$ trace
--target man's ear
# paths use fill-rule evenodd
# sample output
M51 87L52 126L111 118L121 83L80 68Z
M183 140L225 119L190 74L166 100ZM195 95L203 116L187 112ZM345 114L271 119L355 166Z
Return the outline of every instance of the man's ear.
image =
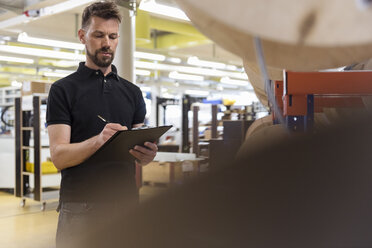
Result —
M79 39L82 44L85 44L86 40L85 42L85 31L83 29L79 29L78 31L78 35Z

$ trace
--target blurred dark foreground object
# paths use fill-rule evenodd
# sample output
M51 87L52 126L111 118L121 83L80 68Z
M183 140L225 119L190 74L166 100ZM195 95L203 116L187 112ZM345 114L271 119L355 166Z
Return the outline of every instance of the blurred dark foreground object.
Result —
M94 242L94 238L101 232L117 232L120 238L116 240L107 240L107 247L163 248L232 247L267 248L308 248L351 248L372 247L372 119L366 118L334 126L311 136L300 136L278 142L274 146L263 148L252 153L243 151L234 166L225 167L182 187L177 188L140 205L136 210L120 218L109 226L99 230L88 239Z

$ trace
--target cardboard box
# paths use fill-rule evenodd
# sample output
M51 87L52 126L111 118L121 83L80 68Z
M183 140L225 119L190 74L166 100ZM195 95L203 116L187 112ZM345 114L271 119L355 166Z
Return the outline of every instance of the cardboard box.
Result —
M147 165L142 167L142 178L143 182L159 183L170 184L174 182L178 182L182 181L182 167L173 164L173 170L171 167L171 163L165 162L166 163L152 162L151 163Z
M22 88L21 91L22 96L31 95L35 93L43 93L48 94L51 86L51 83L37 82L23 82Z
M152 162L147 165L142 167L142 178L143 182L153 183L172 184L181 184L185 182L189 178L197 176L198 172L198 161L186 161L188 160L180 162Z

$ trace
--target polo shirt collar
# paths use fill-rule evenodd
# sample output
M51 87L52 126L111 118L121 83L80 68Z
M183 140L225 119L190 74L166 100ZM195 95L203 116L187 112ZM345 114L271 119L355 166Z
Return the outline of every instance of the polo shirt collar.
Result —
M102 72L99 70L95 70L90 68L86 66L85 67L85 62L80 62L77 71L79 75L82 79L86 79L90 77L92 74L96 74L96 72ZM112 71L106 76L111 76L111 75L118 81L119 81L119 77L117 74L117 68L113 65L111 65L111 69Z

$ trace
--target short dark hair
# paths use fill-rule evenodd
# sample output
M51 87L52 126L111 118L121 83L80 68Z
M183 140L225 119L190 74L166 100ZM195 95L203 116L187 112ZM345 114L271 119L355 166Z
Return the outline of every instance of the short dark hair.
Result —
M91 19L91 17L96 16L107 20L110 19L116 19L120 23L122 18L118 8L116 4L112 1L99 1L101 2L96 2L86 7L83 12L82 17L82 27L83 29L87 27L90 23Z

